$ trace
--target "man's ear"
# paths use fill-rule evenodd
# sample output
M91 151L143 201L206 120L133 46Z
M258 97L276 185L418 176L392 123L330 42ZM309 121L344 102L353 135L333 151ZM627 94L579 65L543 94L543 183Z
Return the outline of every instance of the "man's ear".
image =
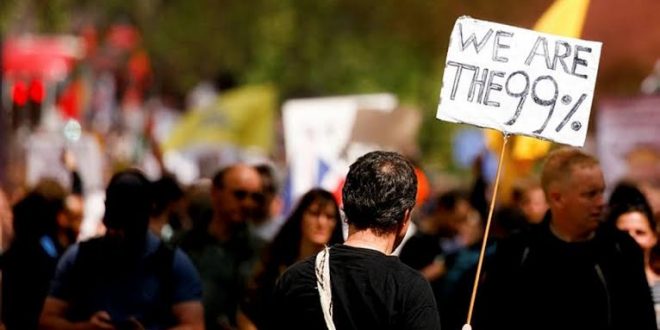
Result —
M545 195L547 200L548 205L551 205L561 203L563 200L563 195L561 191L561 187L556 183L554 183L550 185L546 191Z
M412 208L407 210L406 210L404 214L404 221L406 224L410 222L412 217Z
M406 232L411 221L412 215L412 208L407 210L406 210L404 214L404 218L399 229L399 234L405 235Z
M403 220L398 226L398 231L396 234L396 236L392 250L390 253L397 249L404 239L411 221L412 208L405 211Z

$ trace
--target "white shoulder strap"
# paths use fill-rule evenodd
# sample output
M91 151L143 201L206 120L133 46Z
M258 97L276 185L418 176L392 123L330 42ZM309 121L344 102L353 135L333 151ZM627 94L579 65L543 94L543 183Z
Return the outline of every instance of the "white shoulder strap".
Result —
M326 324L329 330L335 330L335 327L332 316L332 295L330 279L329 252L330 248L326 247L316 255L315 264L315 270L317 282L317 286L320 298L321 305L323 312Z

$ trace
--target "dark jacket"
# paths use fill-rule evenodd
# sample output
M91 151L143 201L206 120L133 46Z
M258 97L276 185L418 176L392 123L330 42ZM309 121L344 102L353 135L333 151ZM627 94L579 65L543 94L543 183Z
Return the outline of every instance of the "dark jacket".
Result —
M645 277L642 252L629 235L606 225L601 226L591 240L585 242L569 243L562 241L552 234L549 227L549 216L544 222L525 232L498 243L497 250L485 276L478 309L475 314L479 329L650 329L656 329L654 308L648 284Z

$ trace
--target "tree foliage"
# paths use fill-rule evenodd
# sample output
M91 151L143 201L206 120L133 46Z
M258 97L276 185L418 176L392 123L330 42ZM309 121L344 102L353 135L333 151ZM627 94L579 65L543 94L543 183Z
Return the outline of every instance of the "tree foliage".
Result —
M456 1L452 0L359 0L143 0L139 1L123 0L1 0L0 5L0 28L9 31L8 25L18 22L12 15L30 14L38 24L38 32L63 32L75 30L75 25L87 20L103 27L120 18L128 18L142 30L144 44L150 54L158 82L183 93L203 79L210 79L220 71L230 71L243 83L268 81L277 84L283 98L302 96L316 96L379 92L393 92L406 104L418 107L425 113L420 143L426 156L435 159L449 159L450 126L434 120L448 39L454 20L462 14L509 23L531 24L538 15L550 0L540 0L525 2L510 0L493 1L487 0Z

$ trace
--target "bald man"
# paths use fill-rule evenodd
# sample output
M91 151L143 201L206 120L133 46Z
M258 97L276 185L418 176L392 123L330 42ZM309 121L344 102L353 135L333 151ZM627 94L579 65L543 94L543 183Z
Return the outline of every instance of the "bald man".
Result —
M249 232L247 224L257 216L264 200L261 177L254 167L243 164L235 164L217 172L212 181L211 198L213 211L209 224L203 228L196 228L182 239L181 246L190 256L199 271L203 282L206 330L234 328L236 309L241 296L245 281L264 243Z

